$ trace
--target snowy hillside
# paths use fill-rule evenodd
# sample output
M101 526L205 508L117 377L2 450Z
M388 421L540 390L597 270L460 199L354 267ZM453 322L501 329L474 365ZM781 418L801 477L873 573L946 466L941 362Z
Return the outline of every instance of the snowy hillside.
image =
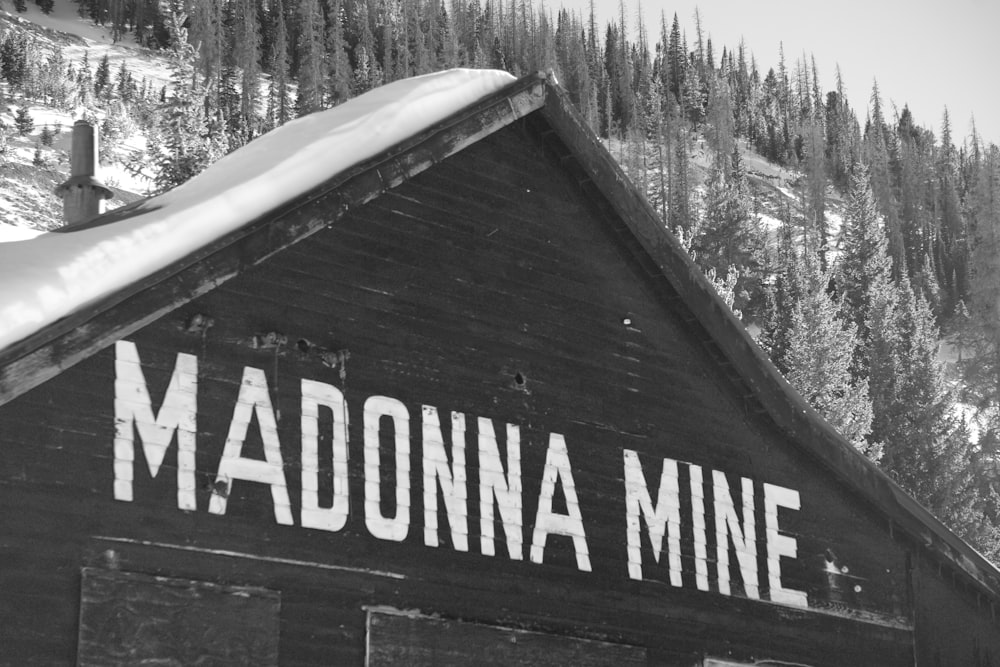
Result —
M52 191L68 177L69 165L70 131L72 124L86 113L101 122L107 115L95 107L71 106L56 107L11 94L6 83L0 82L0 122L7 138L5 155L0 156L0 221L12 227L46 229L61 225L62 204ZM114 44L109 31L79 17L75 5L67 0L57 0L50 15L44 15L34 3L28 3L26 13L11 13L9 5L0 5L0 32L27 34L33 46L35 57L50 64L60 54L65 65L79 71L85 59L93 72L106 55L112 73L119 72L124 62L134 81L156 91L165 85L169 77L166 57L159 53L134 45L128 36ZM101 145L101 170L99 176L115 193L115 198L108 203L109 210L146 194L150 183L132 175L125 167L129 158L145 146L145 137L126 128L121 139ZM23 135L16 130L17 114L26 108L34 127ZM51 146L43 143L43 133L52 133Z
M0 121L8 138L6 158L0 157L0 221L16 227L50 229L61 224L61 203L53 194L53 189L67 177L71 125L86 113L102 122L106 116L104 111L75 106L63 109L6 94L0 81ZM79 17L76 5L68 0L56 0L53 12L45 16L34 3L28 2L26 13L12 14L8 5L0 5L0 30L20 30L29 33L43 59L52 58L58 49L64 62L79 71L85 62L93 72L106 55L111 73L118 73L124 62L136 83L157 91L168 83L170 76L169 62L164 54L137 46L129 35L114 43L109 29ZM744 155L748 178L753 186L757 212L764 228L772 232L779 226L784 209L795 202L794 185L800 177L796 172L771 163L751 150L745 148ZM110 210L148 193L152 183L125 168L145 147L146 138L133 123L122 136L112 142L102 138L100 178L115 191L116 197L107 204ZM696 191L705 178L709 162L703 142L691 155ZM14 131L17 111L25 107L33 120L34 128L23 136ZM831 203L828 212L831 228L839 229L838 199L831 189ZM53 134L51 146L43 145L42 136L46 128Z

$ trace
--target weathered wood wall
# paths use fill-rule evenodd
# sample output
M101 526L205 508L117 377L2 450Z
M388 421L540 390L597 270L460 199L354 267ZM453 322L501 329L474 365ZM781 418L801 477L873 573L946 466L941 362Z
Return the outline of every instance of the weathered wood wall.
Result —
M916 602L914 634L917 664L944 667L951 665L967 665L979 667L995 667L1000 664L1000 619L997 615L998 610L986 596L965 584L945 568L940 568L928 558L914 557L912 581Z
M662 289L635 260L624 232L581 201L575 184L519 123L471 147L249 272L131 336L154 412L163 402L181 353L197 364L197 429L192 490L178 493L178 479L188 480L175 436L154 478L140 436L116 447L116 364L127 363L127 349L108 349L0 409L0 506L5 507L0 535L0 643L12 664L74 662L80 630L81 567L268 590L280 594L280 664L364 664L367 608L388 607L451 619L643 648L650 664L687 665L706 655L747 661L771 659L814 665L912 665L914 606L905 551L876 510L858 501L776 431L765 417L745 411L744 388L730 383L700 342L707 335L664 304ZM302 380L326 383L341 392L348 417L350 510L336 531L302 527ZM427 408L436 407L446 451L452 445L452 412L466 415L467 539L456 533L437 490L438 546L427 546L423 474ZM494 556L483 555L479 492L484 461L477 445L489 422L507 473L508 424L519 427L523 522L520 559L511 559L502 521L494 520ZM672 582L667 553L656 564L644 523L639 554L627 548L625 449L635 453L654 503L661 480L677 480L681 578ZM745 587L738 553L729 548L728 595L717 566L716 491L727 485L740 519L744 477L757 522L748 552L759 568L755 586ZM550 533L538 559L530 551L554 434L562 435L572 478L549 479L554 516L581 515L586 538ZM272 443L279 440L281 490L219 473L234 423L247 425L242 457L274 462ZM797 557L778 557L783 588L808 594L808 609L773 602L766 522L797 541ZM373 395L395 398L408 414L410 473L397 477L397 440L403 422L381 418L366 426L364 406ZM320 508L333 504L332 411L322 408L317 421ZM402 541L374 537L370 516L396 517L403 506L411 509ZM766 510L766 484L798 491L801 507ZM263 382L276 422L271 429L268 409L234 408ZM377 502L365 506L366 477L379 483ZM118 368L119 396L136 389ZM706 508L704 536L696 525L697 504ZM947 598L949 589L927 589L931 599ZM397 478L410 488L397 496Z

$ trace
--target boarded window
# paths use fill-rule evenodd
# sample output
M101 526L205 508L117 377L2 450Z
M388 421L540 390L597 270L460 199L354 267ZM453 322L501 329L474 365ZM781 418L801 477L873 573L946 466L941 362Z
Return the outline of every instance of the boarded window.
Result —
M176 665L244 665L269 666L278 664L278 648L280 597L277 592L256 588L222 586L196 581L158 577L133 573L84 568L82 578L78 665L106 667L137 664Z
M639 647L515 629L431 618L408 614L368 611L368 667L478 666L535 667L575 665L580 667L603 666L627 667L647 665L646 650Z

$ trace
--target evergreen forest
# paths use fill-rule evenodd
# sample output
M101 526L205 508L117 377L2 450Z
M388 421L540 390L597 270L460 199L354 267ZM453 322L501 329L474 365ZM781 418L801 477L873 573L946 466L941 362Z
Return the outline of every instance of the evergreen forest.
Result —
M104 143L140 130L148 137L146 152L133 163L161 191L182 183L223 155L298 116L331 107L389 81L454 67L497 68L519 75L549 69L615 157L787 378L855 447L994 563L1000 560L1000 148L981 139L974 128L958 137L945 109L936 128L918 127L909 108L887 105L874 84L865 110L851 109L839 71L832 90L822 90L816 59L804 55L760 65L746 44L715 44L696 12L688 28L666 13L657 25L630 25L624 4L615 19L599 25L593 10L580 14L524 0L88 0L75 0L80 15L110 29L115 37L168 53L173 77L165 87L134 77L125 63L113 70L105 60L68 62L60 51L42 48L30 33L11 27L0 33L0 93L66 108L87 108L100 123ZM796 173L793 193L768 210L746 162L751 153ZM1 0L3 9L22 9L31 1L48 12L54 0ZM31 131L30 118L18 118L15 128L0 128L0 155L6 133ZM959 353L946 364L938 352L943 340ZM764 225L762 212L780 223Z

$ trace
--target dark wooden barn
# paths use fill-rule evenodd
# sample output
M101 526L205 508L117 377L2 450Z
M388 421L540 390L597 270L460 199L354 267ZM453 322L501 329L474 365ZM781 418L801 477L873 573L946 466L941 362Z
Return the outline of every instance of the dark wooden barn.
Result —
M534 75L507 85L369 159L141 278L0 349L0 663L12 665L595 665L1000 666L1000 572L933 518L820 419L782 379L585 125L558 86ZM65 231L124 224L150 206L141 204Z

